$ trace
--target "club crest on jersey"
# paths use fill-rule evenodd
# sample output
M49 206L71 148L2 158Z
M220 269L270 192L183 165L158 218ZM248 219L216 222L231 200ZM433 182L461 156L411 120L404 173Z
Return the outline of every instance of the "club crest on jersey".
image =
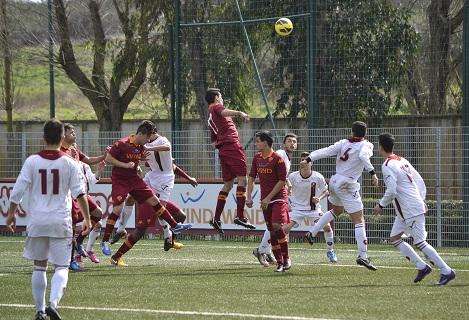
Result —
M134 155L135 154L141 153L140 152L140 150L136 148L133 150Z

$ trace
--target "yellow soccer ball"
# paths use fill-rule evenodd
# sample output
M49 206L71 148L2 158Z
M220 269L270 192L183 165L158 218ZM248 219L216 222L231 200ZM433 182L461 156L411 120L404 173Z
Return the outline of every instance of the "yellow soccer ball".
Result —
M287 18L281 18L277 20L275 24L275 30L278 35L283 36L288 36L293 30L293 24L291 20Z

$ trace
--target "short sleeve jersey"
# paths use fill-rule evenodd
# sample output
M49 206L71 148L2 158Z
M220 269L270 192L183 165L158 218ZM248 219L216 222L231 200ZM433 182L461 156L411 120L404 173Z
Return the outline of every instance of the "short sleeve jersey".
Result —
M323 176L319 172L313 171L309 177L303 177L299 171L295 171L288 176L288 178L292 186L292 193L290 197L290 201L292 209L297 210L304 210L308 211L313 210L320 210L320 206L312 201L314 197L318 197L327 189L327 185Z
M275 152L271 152L268 156L264 158L261 153L257 153L254 157L252 163L251 170L249 175L253 178L259 177L261 193L261 199L264 199L273 189L276 184L280 181L286 181L287 172L284 160ZM284 186L272 199L272 201L287 201L287 191Z
M131 136L123 138L115 142L112 146L109 152L111 156L117 160L125 163L134 162L135 164L134 168L130 169L113 166L112 170L111 179L115 180L121 179L125 180L135 178L139 178L137 171L137 166L139 162L144 156L144 146L133 142L134 139L132 135Z
M226 108L221 104L217 104L209 107L209 114L208 125L211 131L212 140L217 148L223 144L230 144L239 142L238 132L234 123L231 117L225 117L220 114Z

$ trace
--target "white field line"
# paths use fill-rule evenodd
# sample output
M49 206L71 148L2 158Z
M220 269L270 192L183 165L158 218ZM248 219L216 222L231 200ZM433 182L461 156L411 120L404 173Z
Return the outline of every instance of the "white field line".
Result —
M155 309L119 308L97 307L68 306L67 306L60 306L60 309L80 310L116 312L142 313L153 314L167 314L191 316L199 316L222 317L242 318L265 319L295 320L332 320L334 319L322 318L317 318L297 316L264 315L262 314L249 314L229 312L216 312L192 311L170 310ZM20 304L0 304L0 307L11 308L25 308L30 309L34 308L34 305Z

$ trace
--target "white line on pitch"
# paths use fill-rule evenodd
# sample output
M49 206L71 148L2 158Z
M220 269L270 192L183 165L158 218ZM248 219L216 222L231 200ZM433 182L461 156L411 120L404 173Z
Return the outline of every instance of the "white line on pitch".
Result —
M185 315L189 316L193 315L198 316L229 317L238 318L272 319L295 320L333 320L333 319L296 316L289 316L254 314L249 314L229 312L214 312L192 311L169 310L147 309L116 308L98 307L65 306L60 306L60 309L80 310L101 311L122 312L139 313L164 314ZM0 304L0 307L19 308L34 308L34 305L18 304Z
M127 260L145 260L168 261L172 261L203 262L211 262L219 263L221 260L211 259L203 259L181 258L165 258L157 257L159 258L149 257L128 257ZM297 263L293 261L293 265L304 266L319 266L338 267L342 267L363 268L362 266L346 264L328 263ZM240 261L232 260L223 260L224 264L240 264L259 265L259 263L253 262ZM411 267L389 266L377 266L378 268L387 269L410 270L414 270L416 269ZM469 269L454 269L455 271L462 272L469 272Z

